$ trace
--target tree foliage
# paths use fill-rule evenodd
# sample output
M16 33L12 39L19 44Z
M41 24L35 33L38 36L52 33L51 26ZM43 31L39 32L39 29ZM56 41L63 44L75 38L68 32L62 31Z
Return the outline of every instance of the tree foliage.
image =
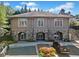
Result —
M10 24L10 19L7 17L13 14L14 13L14 9L9 6L5 6L2 4L0 4L0 36L4 33L8 32L7 31L7 27L8 29Z
M6 6L6 10L7 16L9 16L14 15L12 14L16 11L10 6Z
M70 22L70 26L76 26L77 23L75 21L71 21L73 22Z
M6 23L7 25L6 19L7 21L7 16L6 7L2 5L0 5L0 36L4 34L3 33L7 32L5 31L7 30L3 28L6 27L7 27Z
M7 18L6 15L7 17L6 11L6 7L1 5L0 6L0 27L3 27L7 22L6 23Z
M77 18L75 19L79 19L79 14L78 14L75 16Z
M20 14L24 13L31 12L31 9L29 7L28 10L26 5L24 5L20 10L16 10L14 14L12 15Z

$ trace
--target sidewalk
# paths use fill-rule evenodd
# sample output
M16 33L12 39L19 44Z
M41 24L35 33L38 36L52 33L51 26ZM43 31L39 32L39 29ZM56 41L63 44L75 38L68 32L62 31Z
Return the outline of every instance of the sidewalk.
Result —
M19 42L9 45L11 49L12 48L20 47L29 46L36 46L38 44L47 44L52 45L54 43L52 42L47 42L42 41L38 42Z

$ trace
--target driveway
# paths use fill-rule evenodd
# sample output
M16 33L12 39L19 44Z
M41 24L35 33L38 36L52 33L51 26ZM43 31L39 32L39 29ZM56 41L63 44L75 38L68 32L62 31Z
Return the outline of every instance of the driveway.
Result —
M36 42L31 42L19 41L19 42L9 45L9 49L6 56L13 56L18 55L16 56L20 55L18 56L25 56L23 55L28 56L30 55L31 56L35 55L33 56L37 56L38 52L37 48L37 44L45 44L52 45L54 43L50 42L42 42L44 41Z
M31 42L19 41L18 43L12 44L9 46L10 48L8 51L7 55L5 56L11 56L20 55L18 56L22 55L20 56L26 56L24 55L28 56L31 55L29 56L34 56L32 55L37 56L38 52L37 49L38 51L37 46L39 44L49 44L50 46L54 43L50 42L42 42L44 41L36 42ZM79 44L78 44L71 42L60 42L60 44L64 46L68 46L70 49L70 53L69 57L71 57L75 56L79 57L79 48L75 46L79 45ZM66 54L65 57L67 57Z
M19 42L9 45L11 49L12 48L18 47L31 46L36 46L38 44L47 44L52 45L54 43L52 42L47 42L41 41L37 42L39 41L35 42L29 42L23 41L19 41Z
M21 47L11 48L8 50L7 55L37 55L36 51L36 47L34 46L24 46L26 47Z

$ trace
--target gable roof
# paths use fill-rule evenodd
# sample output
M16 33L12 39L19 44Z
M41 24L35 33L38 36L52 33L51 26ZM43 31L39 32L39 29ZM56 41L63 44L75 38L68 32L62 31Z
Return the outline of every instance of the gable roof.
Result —
M47 12L29 12L21 14L10 16L11 17L71 17L71 15L66 15L58 14L54 14Z

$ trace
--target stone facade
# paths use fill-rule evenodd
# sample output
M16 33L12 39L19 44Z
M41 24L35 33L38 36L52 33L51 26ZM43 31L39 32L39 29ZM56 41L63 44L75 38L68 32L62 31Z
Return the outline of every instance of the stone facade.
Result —
M32 16L28 17L30 16L26 17L20 17L19 15L19 17L16 15L9 18L11 18L11 29L12 35L17 39L15 40L19 40L19 37L21 37L17 35L21 32L26 33L26 35L24 36L26 36L24 40L29 40L29 38L33 36L35 41L36 39L37 41L36 35L37 37L37 33L41 32L44 33L45 37L44 39L46 40L53 39L54 39L54 33L56 33L58 31L62 33L63 35L64 40L66 38L68 38L69 32L68 34L69 28L69 21L71 17L72 16L67 16L63 15L65 16L61 15L57 16L59 17L51 15L54 17L52 17L48 16L48 18L46 14L46 17L44 17L45 15L41 17L39 16L35 17L37 16ZM18 23L20 22L18 22L20 18L23 19L27 19L27 23L28 23L26 27L19 27L20 25L18 27ZM63 22L63 26L59 27L56 27L55 24L55 19L58 20L60 19L61 20L62 18ZM44 20L44 26L42 27L37 26L37 20L39 17L40 19L43 18ZM27 13L26 12L26 14L27 14Z

